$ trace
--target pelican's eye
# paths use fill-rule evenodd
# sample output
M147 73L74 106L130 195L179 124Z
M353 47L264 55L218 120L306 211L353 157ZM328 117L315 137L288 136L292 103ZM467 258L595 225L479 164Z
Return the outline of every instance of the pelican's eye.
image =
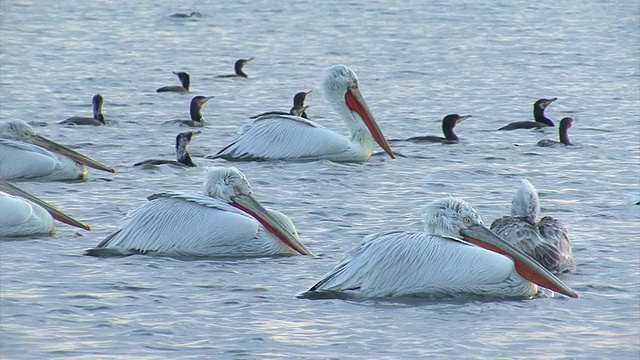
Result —
M463 220L465 226L469 226L473 225L473 219L470 217L464 217Z

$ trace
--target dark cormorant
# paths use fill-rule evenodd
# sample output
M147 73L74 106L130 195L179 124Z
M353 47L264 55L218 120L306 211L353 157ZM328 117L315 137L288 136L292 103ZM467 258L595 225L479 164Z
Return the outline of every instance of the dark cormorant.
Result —
M105 125L106 123L102 110L104 99L100 94L95 94L92 99L93 113L93 118L85 117L81 117L77 116L71 117L58 123L60 124L86 125L95 125L93 126Z
M201 127L205 125L205 120L202 114L202 108L207 101L213 98L213 96L207 96L209 97L201 96L196 96L192 98L190 105L190 120L171 120L164 123L177 123L191 127Z
M190 75L185 72L173 72L179 79L181 83L181 86L174 85L172 86L165 86L157 89L156 92L175 92L184 94L190 92Z
M193 163L188 151L188 147L195 137L196 135L202 133L199 131L194 132L188 131L190 132L182 132L176 136L176 155L177 161L171 160L163 160L153 159L147 160L134 164L134 166L153 165L160 165L167 164L184 167L193 167L197 166Z
M546 147L554 146L563 144L564 145L572 145L569 139L568 134L568 130L573 124L574 120L570 117L566 117L561 120L559 128L559 142L554 140L544 139L540 140L537 144L537 146Z
M533 108L533 113L535 121L523 121L511 123L498 129L499 130L531 129L535 128L539 128L551 126L551 127L555 126L554 122L545 116L544 111L550 104L557 100L557 98L550 99L540 99L535 102Z
M442 121L442 130L445 137L431 136L425 136L413 137L406 140L407 141L423 141L445 143L458 143L459 139L453 130L456 125L465 119L472 117L471 115L466 115L462 116L457 114L449 114L444 117Z
M175 13L168 16L171 18L201 18L203 17L202 13L198 12L192 12L188 14L184 13Z
M252 57L248 59L240 59L235 62L234 68L235 74L223 75L219 75L215 77L217 78L241 77L247 78L248 76L243 71L243 69L248 62L254 59Z
M308 92L300 92L296 93L293 99L293 106L288 113L281 111L274 111L262 113L261 114L250 117L250 119L255 119L262 116L271 115L293 115L302 117L308 120L308 117L305 111L309 106L304 106L304 101L306 100L306 96L313 90L309 90Z

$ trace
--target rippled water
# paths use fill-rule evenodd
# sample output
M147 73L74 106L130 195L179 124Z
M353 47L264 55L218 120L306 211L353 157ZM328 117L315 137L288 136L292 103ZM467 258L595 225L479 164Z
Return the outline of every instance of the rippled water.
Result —
M56 204L93 226L91 233L60 226L56 236L0 242L0 355L4 358L91 358L117 356L141 358L391 358L638 358L640 354L640 206L629 205L631 197L640 195L640 5L638 1L580 2L567 1L475 3L463 2L219 1L208 4L193 1L183 7L167 1L96 1L86 2L0 1L0 118L45 123L37 131L119 169L115 175L93 171L85 183L22 182L20 186ZM393 149L404 156L392 161L380 153L364 164L266 162L237 164L252 183L258 200L291 216L302 237L320 258L303 257L225 261L187 261L139 256L102 260L82 255L118 227L119 220L153 193L172 189L198 192L208 167L229 163L202 159L232 140L251 115L268 110L288 109L294 92L315 89L307 101L309 117L339 132L347 130L322 97L318 86L321 69L336 63L346 63L358 73L361 89L388 139L440 133L439 120L447 113L474 114L456 129L463 141L456 145L397 144ZM540 191L543 213L562 219L571 233L579 271L563 279L581 294L580 300L558 297L519 301L311 301L296 298L367 234L392 229L420 230L420 207L428 201L451 193L472 203L487 222L508 213L512 195L521 177L527 177ZM197 169L134 169L131 164L152 157L172 158L177 125L162 125L163 121L188 117L189 96L154 93L157 87L178 83L171 70L191 73L193 94L215 95L203 110L209 123L191 147ZM546 113L555 120L572 115L576 121L569 134L576 146L564 148L537 148L539 138L556 138L556 130L493 132L507 122L531 119L531 105L537 98L558 96ZM62 127L55 123L73 115L91 115L90 98L99 91L105 98L106 127ZM250 79L214 79L215 75L230 73L235 58L256 57L245 69ZM203 19L172 20L166 16L174 12L201 11Z

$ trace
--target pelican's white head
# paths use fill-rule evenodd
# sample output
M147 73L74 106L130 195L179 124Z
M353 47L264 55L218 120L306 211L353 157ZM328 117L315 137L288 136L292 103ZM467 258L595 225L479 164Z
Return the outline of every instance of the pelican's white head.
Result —
M424 207L422 219L425 231L431 234L461 238L460 230L471 226L475 224L483 224L479 214L466 202L461 199L452 197L435 200Z
M21 120L12 120L4 122L0 125L0 138L9 139L13 140L26 141L36 135L35 130L29 125L25 122Z
M535 223L540 212L540 206L539 197L535 188L528 180L522 179L520 188L517 191L512 199L511 216L524 218L531 223Z
M324 70L322 77L322 86L325 97L335 110L343 117L353 136L356 135L365 134L368 140L372 139L392 158L396 158L387 141L378 126L361 93L358 86L358 79L354 71L344 65L334 65ZM372 142L370 146L374 146Z
M251 195L252 191L251 186L243 173L239 171L236 167L214 167L209 172L205 183L204 192L205 195L223 200L226 202L232 202L231 197L242 194L245 195Z

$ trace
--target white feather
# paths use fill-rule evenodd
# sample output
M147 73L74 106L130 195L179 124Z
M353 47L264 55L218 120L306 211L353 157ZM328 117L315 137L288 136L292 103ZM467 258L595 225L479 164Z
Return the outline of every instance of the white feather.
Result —
M0 237L9 237L24 236L40 234L52 234L56 231L53 219L47 211L38 205L22 198L10 195L0 191Z

